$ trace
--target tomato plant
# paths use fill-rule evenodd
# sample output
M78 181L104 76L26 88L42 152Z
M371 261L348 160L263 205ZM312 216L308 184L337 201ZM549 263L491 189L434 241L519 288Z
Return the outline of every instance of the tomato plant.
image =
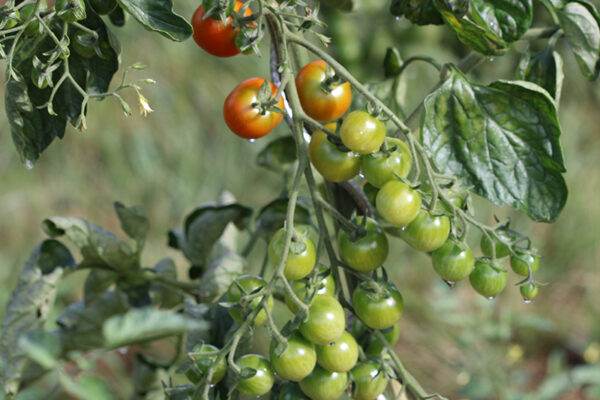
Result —
M248 275L243 275L232 282L227 291L227 300L234 303L240 301L245 295L251 295L264 288L266 281L262 278L258 276ZM231 307L228 310L231 317L237 322L241 324L245 320L244 309L241 307ZM262 325L266 320L266 315L265 310L260 310L254 320L254 325ZM256 297L250 301L250 309L253 310L258 307L262 298ZM267 303L269 309L272 309L273 305L273 301L271 297L269 297Z
M421 210L417 215L410 223L399 230L399 235L403 240L416 249L425 252L431 252L442 246L446 241L450 232L450 219L444 215L439 216L433 215L429 212L425 210Z
M194 355L192 357L194 361L195 367L192 367L186 371L186 377L194 383L199 383L202 377L216 360L219 349L213 345L207 344L195 346L192 352ZM210 382L214 385L223 379L227 370L227 365L225 359L222 359L217 362Z
M529 272L529 268L531 268L531 272L534 273L539 269L539 259L538 255L516 251L516 255L510 257L510 264L513 271L518 274L524 276L528 276Z
M246 395L251 396L259 396L268 393L271 389L275 381L275 377L267 360L263 356L252 354L248 354L241 357L238 361L240 367L254 370L255 374L251 377L240 380L237 385L237 390Z
M469 279L472 286L477 292L488 299L492 299L502 291L506 285L507 275L505 271L491 261L483 260L477 260L473 270L469 276Z
M335 281L331 275L331 273L328 273L320 279L314 284L310 281L304 280L297 280L292 283L292 292L301 300L306 300L309 293L317 295L325 295L334 296L336 287L335 285ZM295 314L299 311L298 305L294 303L288 291L284 296L285 302L291 312Z
M285 263L283 272L286 278L290 280L295 280L303 278L309 274L315 266L316 260L316 249L314 244L308 236L308 232L306 228L297 227L296 232L297 238L292 240ZM285 229L281 229L274 234L269 244L269 257L273 265L277 264L282 256L284 243Z
M299 328L303 336L314 344L323 345L334 342L342 336L345 328L345 316L344 311L340 303L333 297L326 295L317 295L310 304L306 321L302 322Z
M474 255L471 249L465 244L456 242L452 240L447 240L443 245L432 253L432 264L435 270L442 279L448 282L457 282L469 276L473 270L475 263Z
M361 363L352 369L351 373L352 381L354 382L353 395L353 399L360 400L373 400L377 399L379 395L383 393L388 383L388 379L386 378L381 366L375 362L364 362L366 363Z
M303 393L305 394L313 400L334 400L339 398L345 390L349 383L348 374L345 372L331 372L317 366L310 375L303 379L300 383L300 387Z
M311 162L320 174L326 179L332 182L342 182L353 178L360 172L360 156L350 151L344 151L339 148L341 146L331 142L325 132L318 130L312 134L310 143L308 148L308 152ZM336 128L336 124L327 124L324 128L335 132Z

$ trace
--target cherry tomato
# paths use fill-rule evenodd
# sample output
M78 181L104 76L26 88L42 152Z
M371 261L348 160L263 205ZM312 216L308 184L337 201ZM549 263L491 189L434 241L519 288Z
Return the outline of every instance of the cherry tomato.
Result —
M394 138L387 138L385 141L388 150L374 153L363 156L361 162L361 168L364 175L368 182L378 188L382 187L386 182L397 179L396 175L406 179L412 167L412 156L409 148L402 140Z
M452 240L447 240L443 245L432 253L432 264L435 270L442 279L448 282L457 282L469 276L473 270L475 262L474 256L472 251L466 244L456 242Z
M380 364L376 362L370 361L358 364L351 370L351 376L354 383L353 398L355 400L374 400L385 391L388 381Z
M316 260L316 249L314 243L308 236L308 232L306 228L301 226L296 226L295 229L301 238L301 242L297 242L293 237L284 268L284 275L289 280L295 280L303 278L309 274L315 266ZM282 256L282 252L284 243L285 228L282 228L275 233L270 242L268 250L270 262L275 266L278 264Z
M349 382L347 372L331 372L326 370L319 366L316 366L312 373L300 382L300 387L303 393L305 394L313 400L336 400L343 394L347 387Z
M365 350L365 354L369 357L378 357L384 349L384 343L377 337L373 335L368 335L366 342L366 346L362 346ZM399 324L397 323L391 327L384 331L383 334L386 340L389 344L393 346L398 340L400 335L400 331Z
M36 2L32 1L27 3L20 8L20 21L24 22L28 20L35 10ZM38 20L35 17L27 26L23 31L26 36L32 36L40 32L40 25Z
M75 22L86 18L86 9L85 4L83 0L56 0L54 8L58 16L63 20L67 22Z
M299 329L303 336L314 344L326 344L337 341L343 334L345 327L345 316L344 311L341 305L335 298L325 295L316 295L309 307L308 318L301 324Z
M502 258L510 255L510 250L507 244L506 244L494 237L493 236L493 241L495 245L495 253L496 251L495 258ZM491 241L487 239L486 235L482 235L480 245L481 250L486 257L492 257L492 246ZM503 234L500 231L498 234L507 240L511 240L508 236Z
M431 252L442 246L448 238L450 230L450 219L446 216L433 216L428 210L420 210L415 219L406 226L399 229L399 236L412 247L423 252Z
M81 56L85 58L93 58L96 54L93 41L89 39L90 35L83 31L79 30L72 36L70 44L74 51Z
M370 287L367 282L362 282L355 290L353 294L353 305L355 313L362 321L365 325L373 329L384 330L392 327L400 319L403 309L403 300L399 291L389 282L379 286L378 291Z
M20 19L20 14L19 10L14 10L7 14L5 18L5 22L6 21L4 25L1 29L10 29L14 27L19 23Z
M270 391L275 381L275 377L268 360L259 355L252 354L248 354L241 357L237 361L237 363L242 369L249 368L256 370L256 374L249 378L243 379L237 383L237 389L242 393L249 396L260 396Z
M232 16L228 16L224 25L220 18L214 19L210 17L204 18L205 14L202 6L199 6L193 15L191 22L194 31L193 36L196 43L209 54L220 57L230 57L241 53L236 46L236 37L240 28L232 26L233 20ZM235 12L239 11L243 5L243 2L236 1L234 8ZM247 8L244 13L244 17L252 14L251 10Z
M211 352L215 354L204 354L193 357L197 368L201 374L201 375L193 368L188 369L185 374L192 383L199 383L203 376L215 361L217 357L218 348L210 344L196 345L193 350L193 353L207 353ZM225 375L227 370L227 363L225 358L222 358L216 366L212 374L211 384L214 385L221 381Z
M470 282L473 288L480 294L488 299L492 299L500 293L504 288L506 284L507 276L506 272L501 269L492 262L492 261L480 259L475 262L475 265L473 270L469 277Z
M364 111L357 110L351 112L344 118L340 130L340 136L344 145L354 152L360 154L369 154L378 151L383 143L386 136L386 129L383 122Z
M243 296L251 293L259 288L266 286L266 282L262 277L251 275L242 275L235 280L230 286L227 292L227 300L230 302L238 302ZM237 322L241 324L245 321L245 316L240 308L232 307L228 309L228 311L231 317ZM262 325L266 320L266 314L264 310L258 311L258 313L254 321L255 326ZM258 306L262 298L260 297L256 297L251 300L250 307L253 310ZM270 296L267 301L267 306L270 311L273 307L273 300Z
M526 303L530 302L537 296L538 292L538 286L534 283L530 282L520 286L520 291L522 296Z
M336 82L327 75L327 67L326 62L322 60L318 60L309 63L300 70L296 78L296 84L300 101L303 109L307 115L319 121L332 121L342 116L348 108L351 102L351 88L350 83L346 82L342 83Z
M265 80L261 78L251 78L239 84L228 96L225 101L223 111L225 121L230 129L238 136L248 139L256 139L264 136L276 127L282 118L282 114L272 111L266 111L262 115L260 108L254 105L258 100L258 94L261 86ZM271 88L271 98L275 97L278 89L271 83L269 83ZM283 110L284 106L283 97L279 96L277 107Z
M380 215L391 224L402 227L407 225L415 219L421 208L421 197L418 192L413 189L408 185L398 180L393 180L386 183L379 191L376 198L376 208Z
M310 290L316 290L316 295L325 295L334 296L335 292L335 281L329 273L317 282L314 288L309 287ZM298 298L304 302L307 298L307 286L308 282L305 280L300 280L292 282L292 289ZM286 292L284 296L285 302L291 312L295 314L299 311L298 307L286 290Z
M510 260L510 264L513 271L518 274L524 276L528 276L529 269L528 268L528 264L515 256L511 256ZM527 261L531 266L531 270L533 274L538 270L539 266L539 257L533 254L521 252L517 251L516 254L520 257Z
M324 178L332 182L342 182L351 179L359 173L360 169L360 156L350 151L342 151L333 143L328 138L325 132L318 130L312 134L308 150L310 160L313 165ZM336 128L336 124L329 124L324 127L330 131L335 132Z
M291 382L285 382L281 387L278 394L277 400L308 400L308 398L303 394L298 385Z
M368 218L365 225L366 235L353 240L350 234L341 229L338 234L338 244L341 257L350 267L358 271L365 272L371 271L377 268L383 264L387 258L389 250L388 240L385 234L379 226L374 220ZM364 217L360 216L356 218L356 224L361 227Z
M348 332L345 330L341 337L335 342L324 345L318 345L316 348L317 356L317 360L320 366L329 371L344 372L349 371L356 363L358 359L358 345L354 337Z
M288 339L287 346L283 353L278 357L276 354L277 341L273 340L270 347L270 358L273 369L281 378L296 382L301 380L312 372L317 362L317 356L314 344L305 339L300 333L294 332Z

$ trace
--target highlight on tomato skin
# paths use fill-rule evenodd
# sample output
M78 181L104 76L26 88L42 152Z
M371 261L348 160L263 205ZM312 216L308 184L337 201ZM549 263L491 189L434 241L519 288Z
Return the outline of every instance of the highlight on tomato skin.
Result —
M231 57L241 53L236 44L236 37L240 29L232 26L233 20L231 16L227 17L225 25L220 19L214 19L210 17L205 18L205 13L201 4L194 13L191 20L191 24L193 28L193 39L200 47L210 54L219 57ZM234 9L235 13L239 11L244 4L237 0ZM248 16L252 15L252 11L248 8L244 12L244 16Z

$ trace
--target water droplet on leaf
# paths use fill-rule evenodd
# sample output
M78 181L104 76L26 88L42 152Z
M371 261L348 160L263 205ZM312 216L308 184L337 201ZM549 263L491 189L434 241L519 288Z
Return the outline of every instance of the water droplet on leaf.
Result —
M28 159L26 160L25 160L24 164L26 169L30 170L33 169L34 165L33 161Z

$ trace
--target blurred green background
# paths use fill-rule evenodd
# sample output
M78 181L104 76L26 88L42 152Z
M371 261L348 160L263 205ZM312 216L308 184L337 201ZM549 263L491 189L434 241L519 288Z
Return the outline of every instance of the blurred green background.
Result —
M174 257L182 273L187 267L184 259L166 245L166 230L180 226L186 213L198 205L215 200L222 190L228 190L243 204L258 209L280 193L283 178L254 165L254 156L270 139L285 133L284 123L266 138L252 144L231 134L223 121L221 108L226 95L239 81L255 76L268 77L268 41L262 45L263 56L239 56L228 59L214 58L200 50L192 40L176 44L146 31L130 20L125 28L114 28L123 45L122 67L140 61L148 70L131 72L128 79L151 78L158 82L143 91L155 112L144 118L137 113L134 92L126 95L135 115L126 118L113 98L90 104L86 132L69 128L64 140L52 144L31 171L22 166L14 149L4 113L0 113L0 263L0 315L31 249L45 237L39 226L43 218L58 215L82 217L114 232L120 232L112 202L145 205L153 223L143 260L149 266L165 256ZM543 257L537 279L548 283L531 305L524 304L515 286L518 277L509 274L509 286L495 301L484 300L464 282L451 290L433 273L428 256L411 250L398 239L387 267L405 298L405 312L397 351L404 363L426 388L454 398L487 399L600 399L600 275L596 268L600 261L600 203L597 198L600 185L600 88L582 78L565 42L558 44L565 63L565 82L560 110L570 198L556 224L535 224L507 208L493 209L483 201L477 201L479 217L492 222L494 213L501 218L511 216L517 229L531 236ZM446 27L413 28L406 20L395 20L387 11L388 1L363 0L357 12L349 15L326 9L321 13L329 25L327 33L334 38L329 49L354 73L366 82L383 79L381 64L387 47L395 46L403 57L426 54L442 62L456 61L467 52ZM514 79L518 59L526 44L518 42L506 56L485 62L471 77L484 84L496 79ZM407 70L406 110L411 111L438 79L434 69L418 63ZM109 384L119 398L127 398L126 366L121 358L109 354L107 361L114 372ZM57 308L81 298L83 276L75 275L62 285ZM198 4L192 2L177 4L177 12L190 17ZM545 10L537 9L535 27L547 24ZM263 244L254 250L258 255L263 249Z

